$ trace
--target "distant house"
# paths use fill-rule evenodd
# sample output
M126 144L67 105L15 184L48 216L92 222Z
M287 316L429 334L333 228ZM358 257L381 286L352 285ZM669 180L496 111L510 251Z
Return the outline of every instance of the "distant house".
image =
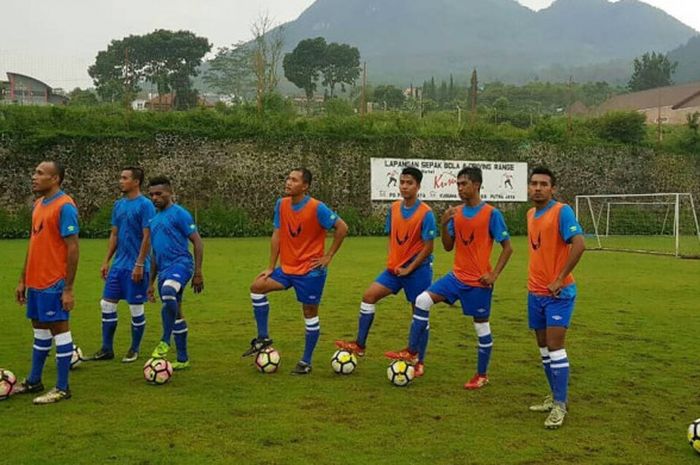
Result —
M606 101L597 108L597 113L602 114L613 111L637 111L646 115L647 122L651 124L658 123L659 115L663 124L682 124L686 122L686 115L700 112L700 81L686 84L664 87L615 96Z
M8 81L0 81L0 103L8 104L29 105L64 105L68 103L69 99L64 96L59 94L53 89L45 83L35 78L17 73L7 72Z
M168 111L172 110L175 96L171 93L154 96L144 103L145 110L158 111ZM198 106L205 107L214 107L215 103L211 102L204 98L198 96Z

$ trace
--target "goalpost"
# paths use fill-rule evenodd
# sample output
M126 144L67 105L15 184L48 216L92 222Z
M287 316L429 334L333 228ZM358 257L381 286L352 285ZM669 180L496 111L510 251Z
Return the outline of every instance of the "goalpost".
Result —
M700 227L693 197L691 193L651 193L647 194L579 195L575 198L576 216L587 235L593 237L595 241L591 248L605 250L612 250L671 255L678 257L700 258Z

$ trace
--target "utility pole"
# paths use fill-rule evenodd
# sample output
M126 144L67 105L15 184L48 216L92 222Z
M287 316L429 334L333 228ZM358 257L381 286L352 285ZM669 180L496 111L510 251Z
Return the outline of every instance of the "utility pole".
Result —
M572 115L573 99L572 86L573 82L573 78L571 75L568 84L568 97L569 103L568 108L567 125L567 129L568 137L570 138L572 137L573 129Z
M363 62L363 77L361 94L360 105L360 117L364 117L366 113L366 91L367 75L367 71L366 62Z
M660 146L663 137L662 130L662 123L661 100L661 88L659 88L657 92L658 100L657 109L657 142Z

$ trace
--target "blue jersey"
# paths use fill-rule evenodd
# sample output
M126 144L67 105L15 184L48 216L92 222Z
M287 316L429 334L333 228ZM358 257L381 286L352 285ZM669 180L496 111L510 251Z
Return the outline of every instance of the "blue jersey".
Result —
M511 238L510 237L502 212L494 207L489 222L489 236L495 241L500 243ZM484 206L485 202L481 202L480 204L474 207L464 205L461 212L464 218L472 218L478 214ZM449 235L455 239L454 220L450 219L447 224L447 228Z
M161 271L169 268L174 265L183 265L190 269L193 265L193 259L188 248L188 240L191 234L197 232L197 228L190 213L176 203L166 209L159 212L150 221L151 242L155 257L157 271Z
M126 269L132 270L138 257L143 237L143 230L149 227L149 223L155 214L155 208L150 200L140 194L133 199L123 198L115 202L112 212L111 225L117 228L117 245L116 254L113 261L113 268ZM144 264L146 270L150 269L150 251Z

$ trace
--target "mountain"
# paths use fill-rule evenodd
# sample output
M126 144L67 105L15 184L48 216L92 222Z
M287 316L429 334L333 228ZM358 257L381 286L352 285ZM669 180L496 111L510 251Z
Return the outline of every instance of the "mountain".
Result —
M669 60L678 62L678 66L675 73L672 77L674 82L679 84L683 83L700 81L700 35L692 38L684 45L669 52Z
M589 65L627 61L649 50L671 50L698 33L661 10L636 0L624 0L614 3L603 0L557 0L548 8L535 12L512 0L317 0L295 20L285 25L287 51L291 51L301 39L323 36L327 41L348 43L359 48L363 60L367 61L371 81L401 83L420 82L433 76L445 77L450 73L465 77L474 66L478 68L482 79L521 82L535 77L546 78L547 70L573 69Z

